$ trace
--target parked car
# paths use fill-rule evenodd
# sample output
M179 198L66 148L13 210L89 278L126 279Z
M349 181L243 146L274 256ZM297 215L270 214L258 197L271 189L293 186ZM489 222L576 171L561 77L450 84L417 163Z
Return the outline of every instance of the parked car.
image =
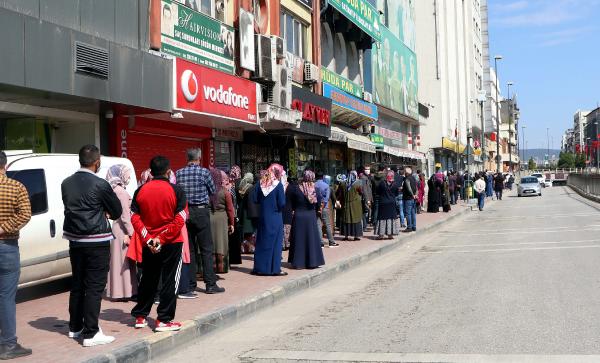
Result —
M68 241L62 238L62 231L64 216L64 211L61 192L61 184L64 179L79 169L78 155L70 154L36 154L29 152L8 152L7 176L23 183L29 193L32 209L32 217L30 222L22 229L19 243L21 263L21 273L19 283L19 288L47 282L69 276L71 272L69 257ZM124 164L134 170L131 162L127 159L103 156L101 160L101 168L97 175L101 178L105 176L109 167L116 164ZM132 172L131 180L126 190L133 196L137 185L135 173Z
M531 174L531 177L534 177L538 179L538 183L543 186L544 186L545 180L545 178L543 174L539 173L538 173Z
M541 185L536 177L532 176L528 177L523 177L518 185L517 191L518 193L518 197L533 195L542 196L541 189Z
M545 187L552 187L553 185L553 181L550 179L545 179L543 185Z

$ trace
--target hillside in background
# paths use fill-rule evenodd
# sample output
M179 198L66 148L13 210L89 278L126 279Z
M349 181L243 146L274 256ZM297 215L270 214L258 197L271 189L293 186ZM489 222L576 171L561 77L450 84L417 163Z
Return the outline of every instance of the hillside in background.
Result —
M525 155L524 159L527 161L532 157L536 160L542 161L547 153L547 149L527 149L529 150L524 150ZM556 160L558 160L560 152L560 150L556 149L550 149L550 159L552 159L554 154Z

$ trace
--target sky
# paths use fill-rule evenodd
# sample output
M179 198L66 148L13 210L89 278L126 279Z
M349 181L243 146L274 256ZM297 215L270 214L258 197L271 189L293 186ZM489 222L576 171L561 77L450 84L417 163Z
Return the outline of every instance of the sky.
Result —
M600 102L600 0L488 0L491 67L495 55L502 55L503 59L498 64L499 77L504 97L507 92L507 82L514 82L510 93L516 92L521 115L519 130L521 133L521 126L526 125L525 138L529 149L547 147L546 128L550 128L550 148L559 149L564 130L573 126L573 115L578 110L594 110Z

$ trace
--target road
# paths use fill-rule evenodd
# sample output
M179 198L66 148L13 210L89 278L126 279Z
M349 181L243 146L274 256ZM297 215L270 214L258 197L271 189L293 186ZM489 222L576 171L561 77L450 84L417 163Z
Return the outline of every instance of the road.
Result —
M582 199L566 187L544 188L542 197L520 198L509 196L488 206L483 212L472 212L466 217L447 224L434 233L419 237L388 254L328 282L293 297L234 326L214 333L160 361L237 362L287 362L310 361L362 362L600 362L600 206Z

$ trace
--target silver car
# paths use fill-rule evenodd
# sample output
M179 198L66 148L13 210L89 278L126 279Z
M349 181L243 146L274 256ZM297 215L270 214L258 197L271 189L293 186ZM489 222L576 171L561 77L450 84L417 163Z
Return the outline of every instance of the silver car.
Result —
M518 191L518 197L533 195L540 196L542 195L541 190L541 186L538 180L535 176L522 177L519 185L518 183L517 193Z

